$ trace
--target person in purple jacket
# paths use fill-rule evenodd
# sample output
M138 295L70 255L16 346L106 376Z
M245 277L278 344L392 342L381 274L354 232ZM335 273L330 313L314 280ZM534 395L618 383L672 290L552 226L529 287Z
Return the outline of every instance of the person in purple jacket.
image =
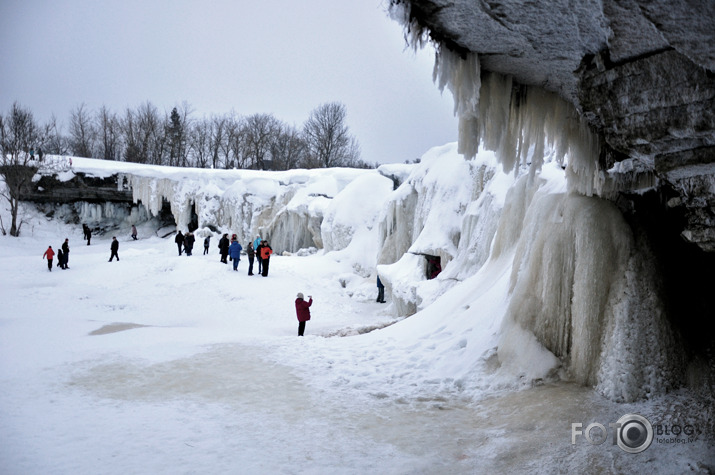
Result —
M298 331L298 336L304 336L304 332L306 323L311 317L309 307L313 304L312 296L308 296L309 300L308 302L305 301L302 293L298 293L296 298L295 303L297 318L299 322Z

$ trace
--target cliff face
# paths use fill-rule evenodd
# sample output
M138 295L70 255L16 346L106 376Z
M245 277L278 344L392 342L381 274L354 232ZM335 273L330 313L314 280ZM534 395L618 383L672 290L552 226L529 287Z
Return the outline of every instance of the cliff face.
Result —
M515 0L493 1L459 0L391 0L393 15L403 23L412 39L430 37L442 51L455 52L463 58L477 54L482 74L487 71L512 77L515 84L538 87L554 93L572 104L594 133L602 139L599 164L601 170L618 168L618 162L627 160L629 169L637 168L641 174L652 174L657 187L667 199L667 207L678 208L685 217L680 231L682 236L707 251L715 251L715 66L715 2L659 1L631 0L523 2ZM629 192L628 186L621 186L618 191Z

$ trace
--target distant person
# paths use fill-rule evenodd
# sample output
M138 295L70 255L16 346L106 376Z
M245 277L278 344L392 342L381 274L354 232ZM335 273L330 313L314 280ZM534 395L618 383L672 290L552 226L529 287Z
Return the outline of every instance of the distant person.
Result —
M59 268L64 269L64 254L62 250L61 246L59 246L57 252L58 261L57 263L57 267L61 267Z
M87 242L88 247L90 245L91 235L91 230L88 225L84 224L83 225L83 232L84 238Z
M62 245L63 257L63 264L62 268L65 269L69 269L68 265L70 249L69 246L68 238L67 237Z
M51 273L52 269L53 260L55 253L51 246L48 246L47 250L45 252L42 257L43 259L47 258L48 268L48 269Z
M204 238L204 250L203 255L205 255L209 254L210 242L211 235L210 237L210 235Z
M255 250L252 242L249 242L249 243L247 247L247 255L249 263L248 274L250 276L254 275L253 272L254 259L255 255Z
M376 283L378 290L378 295L376 301L376 302L381 303L385 303L384 296L384 286L380 279L379 274L377 277L377 283Z
M221 257L220 262L227 264L227 258L229 251L229 247L230 245L227 232L226 234L225 232L219 242L218 246Z
M180 230L179 230L175 238L175 243L177 244L178 252L179 256L183 255L182 254L184 242L184 236Z
M260 246L263 241L260 236L261 235L257 235L256 239L253 242L253 246L256 254L256 258L258 263L258 274L262 274L262 257L259 250Z
M306 323L311 317L309 308L313 303L312 296L308 296L309 300L310 301L306 302L302 293L298 293L296 298L295 303L297 318L299 322L298 331L298 336L304 336L304 332Z
M133 240L137 240L137 229L135 225L132 225L131 234L131 238L132 236Z
M242 249L242 247L238 241L239 240L233 240L229 248L229 254L232 260L233 264L233 270L237 272L237 268L240 261L240 257Z
M38 155L39 161L42 161L43 159L43 154L44 156L42 149L40 148L38 148Z
M188 230L185 236L185 241L184 245L185 249L185 252L187 256L191 256L192 254L193 247L195 242L195 237L193 233L189 231Z
M118 262L119 261L118 250L119 246L119 242L117 241L116 237L113 236L111 246L110 244L111 255L110 253L110 258L108 262L112 262L113 258L116 257Z
M261 251L260 251L262 270L261 274L264 278L268 275L270 256L274 252L267 241L262 241L261 246Z

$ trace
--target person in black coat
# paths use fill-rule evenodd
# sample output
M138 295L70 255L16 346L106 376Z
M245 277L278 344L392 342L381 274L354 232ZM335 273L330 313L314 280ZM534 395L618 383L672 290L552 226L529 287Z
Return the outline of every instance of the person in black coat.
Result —
M250 276L254 275L253 272L253 267L255 255L255 251L253 247L253 243L249 241L246 252L249 261L248 274Z
M195 238L192 232L188 231L187 232L185 236L185 252L187 256L191 256L192 254Z
M83 230L84 238L87 242L88 247L90 245L91 235L91 230L88 225L84 224L83 225Z
M62 247L63 255L63 264L62 268L64 269L68 269L69 252L70 252L68 240L68 238L66 238L64 242L61 247Z
M380 279L379 275L378 274L377 278L378 298L377 296L376 302L380 303L384 303L386 302L384 298L384 286Z
M179 257L182 253L184 241L184 236L180 230L179 230L175 238L175 242L177 245Z
M118 251L119 243L116 238L117 237L112 237L112 242L110 247L111 253L110 257L109 262L113 262L112 261L115 256L119 262Z
M227 264L227 258L229 250L230 243L226 232L219 241L218 248L219 246L220 253L221 259L220 257L220 262Z
M59 267L64 270L64 252L63 254L62 246L59 246L57 252L57 267Z

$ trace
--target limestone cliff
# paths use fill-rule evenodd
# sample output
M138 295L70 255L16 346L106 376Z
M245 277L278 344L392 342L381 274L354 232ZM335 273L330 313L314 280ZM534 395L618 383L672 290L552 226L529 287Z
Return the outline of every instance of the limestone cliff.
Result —
M476 54L482 76L489 71L513 78L513 87L532 86L554 93L572 104L579 115L602 140L596 159L599 169L653 177L650 181L664 198L663 205L684 216L680 231L682 237L708 251L715 251L715 60L715 1L622 0L525 2L514 0L391 0L391 13L405 25L407 35L413 43L433 40L441 53L455 53L465 60ZM637 191L643 180L617 179L619 192Z

